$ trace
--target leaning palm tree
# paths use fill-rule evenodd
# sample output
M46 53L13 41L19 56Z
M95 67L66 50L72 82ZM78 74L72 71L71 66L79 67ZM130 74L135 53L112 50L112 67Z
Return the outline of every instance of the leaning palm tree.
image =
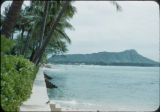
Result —
M56 18L55 21L51 21L49 24L49 29L52 29L48 32L47 32L45 36L43 37L44 41L42 43L42 47L41 45L40 49L37 49L32 58L32 61L37 64L38 64L38 63L42 56L45 51L45 50L51 39L54 32L55 33L57 31L62 34L63 29L61 32L61 30L57 30L59 22L64 19L63 18L63 16L65 21L66 19L68 18L63 15L67 14L69 14L65 12L69 9L69 6L71 6L69 1L65 1L64 5L63 5L61 10L60 11L57 16L57 18L55 17L53 18ZM112 4L116 6L117 10L120 11L121 9L121 8L117 2L111 2ZM54 16L57 14L53 15Z
M46 25L45 28L46 26L46 28L43 39L42 45L39 50L38 48L32 57L31 61L32 61L37 64L38 60L40 60L42 56L45 51L45 49L50 41L53 35L57 28L60 24L60 21L68 19L71 14L72 10L68 9L71 7L69 7L70 5L70 1L62 1L59 3L58 1L57 5L59 5L59 6L54 9L55 7L52 6L50 10L51 10L50 14L48 16L48 20L49 20ZM57 9L58 7L59 11L57 11ZM61 32L64 32L61 30L60 28ZM67 13L68 12L70 13ZM47 30L48 29L50 30Z
M63 28L68 28L70 27L71 29L71 25L66 21L70 18L72 18L75 12L76 11L74 7L72 6L70 1L65 1L62 5L62 7L55 20L56 21L52 21L51 24L50 28L51 30L49 31L44 39L43 45L39 51L37 53L35 57L36 60L35 61L36 64L39 64L36 62L40 62L37 60L40 60L42 56L45 51L45 50L51 39L53 34L56 32L61 33L59 34L63 37L70 43L70 40L65 33ZM64 22L66 26L64 26L60 29L58 29L58 26L61 25L62 22Z

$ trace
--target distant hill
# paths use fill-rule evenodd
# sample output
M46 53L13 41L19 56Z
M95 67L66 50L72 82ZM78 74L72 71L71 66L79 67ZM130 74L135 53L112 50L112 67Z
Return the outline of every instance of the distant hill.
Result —
M67 64L85 64L102 65L107 65L124 66L159 66L159 63L145 57L141 55L135 50L131 49L132 50L127 50L120 52L101 52L89 54L75 54L61 55L57 55L48 59L49 64L50 63Z

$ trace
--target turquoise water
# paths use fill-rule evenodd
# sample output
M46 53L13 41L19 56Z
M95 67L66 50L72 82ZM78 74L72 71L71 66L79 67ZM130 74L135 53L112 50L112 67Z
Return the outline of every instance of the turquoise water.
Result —
M58 86L58 88L52 89L48 89L48 94L50 99L59 104L64 108L68 109L99 110L106 111L104 110L118 111L116 110L125 111L152 111L158 108L159 104L159 67L138 67L116 66L108 66L88 65L54 65L54 68L50 70L47 70L47 74L54 78L50 81L54 84Z

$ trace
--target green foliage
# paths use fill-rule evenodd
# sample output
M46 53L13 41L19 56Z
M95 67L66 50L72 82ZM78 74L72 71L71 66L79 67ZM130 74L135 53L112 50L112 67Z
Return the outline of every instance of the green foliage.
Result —
M40 63L47 63L47 57L45 53L42 55L42 60L41 58Z
M6 111L18 111L19 109L19 107L22 103L24 101L30 96L34 79L37 71L33 63L32 63L26 59L25 60L22 56L16 57L18 56L13 56L9 55L7 56L3 56L3 60L1 64L1 104L2 108Z
M52 54L53 55L62 54L68 51L67 46L65 42L60 40L60 42L58 39L52 42L53 43L50 42L47 47L46 50L46 54Z
M9 52L14 45L15 45L14 41L6 38L5 36L1 35L1 53L5 53Z
M32 1L30 6L26 6L25 8L21 9L19 17L16 22L15 26L12 31L12 35L17 32L18 32L15 37L15 34L14 37L12 36L12 39L14 40L15 46L11 47L5 44L7 48L7 52L0 54L8 54L8 52L14 55L22 55L26 58L31 59L31 61L33 61L31 57L34 52L32 51L36 51L43 47L45 42L46 38L50 38L50 40L47 44L46 48L44 49L47 51L44 51L40 54L44 54L40 62L44 62L48 52L49 50L50 54L63 53L67 51L67 44L69 44L72 42L66 32L66 29L70 29L70 30L74 29L72 25L70 24L70 20L74 15L76 12L76 8L72 5L71 1L68 6L64 12L56 27L57 28L53 28L53 23L54 25L55 20L59 14L59 13L63 6L64 2L65 1L49 1L48 10L44 10L47 3L46 1ZM45 19L45 15L47 11L48 15L46 17L46 23L44 26L42 25ZM7 13L4 13L4 17L5 17ZM51 36L49 36L50 32L52 32ZM46 30L42 31L43 27ZM2 20L6 19L1 17ZM52 29L56 29L54 30L52 31ZM56 45L52 44L55 43ZM8 51L12 50L11 51L11 52ZM41 35L43 34L44 36ZM56 44L58 43L59 45Z

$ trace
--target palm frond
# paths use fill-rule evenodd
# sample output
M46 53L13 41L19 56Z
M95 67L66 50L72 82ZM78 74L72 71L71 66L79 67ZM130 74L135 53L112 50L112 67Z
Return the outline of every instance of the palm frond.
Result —
M55 30L62 36L60 36L58 37L65 40L70 44L71 44L71 40L70 39L66 33L58 29Z

